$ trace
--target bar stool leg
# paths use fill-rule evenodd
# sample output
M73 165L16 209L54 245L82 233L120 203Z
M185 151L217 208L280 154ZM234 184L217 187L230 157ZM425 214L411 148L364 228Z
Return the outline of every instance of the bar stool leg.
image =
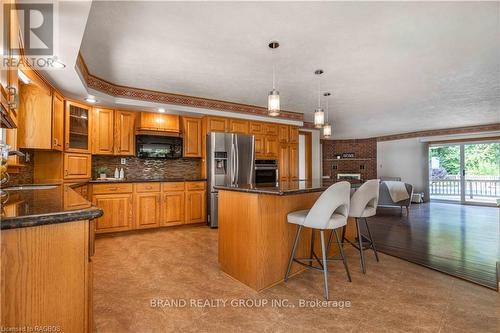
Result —
M333 229L330 234L327 247L326 252L328 257L329 252L330 254L331 245L333 238Z
M346 229L347 225L345 225L344 227L343 225L342 232L342 246L343 248L344 244L346 237L345 239L346 233Z
M377 251L375 245L370 229L366 218L364 218L365 224L367 229L371 244L371 246L374 252L377 262L379 262L379 259Z
M310 266L312 266L312 261L314 252L315 234L315 229L311 229L311 236L310 251L310 255L309 259L311 259L309 263Z
M327 301L329 299L328 282L328 276L327 257L325 245L324 232L325 231L321 230L320 229L320 234L322 250L323 271L324 275L324 279L325 297Z
M287 271L285 275L284 281L287 282L289 276L293 261L295 257L295 253L299 242L300 237L300 233L302 229L302 225L299 225L296 232L294 243L290 256L288 266Z
M356 223L356 227L358 236L358 240L360 256L361 263L362 269L363 274L366 274L365 262L363 250L363 243L362 236L359 223L359 219L357 218L355 218Z
M353 282L352 281L348 267L347 263L347 259L344 254L343 248L341 243L336 229L334 229L333 232L335 234L336 240L339 246L339 249L343 262L347 275L348 279L349 282Z

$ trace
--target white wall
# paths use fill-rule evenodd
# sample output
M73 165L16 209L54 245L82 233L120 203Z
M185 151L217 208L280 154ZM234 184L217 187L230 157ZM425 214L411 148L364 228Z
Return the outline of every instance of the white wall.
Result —
M377 176L394 177L401 177L402 181L412 184L414 188L414 192L424 192L426 202L429 198L428 193L428 144L422 141L418 138L409 139L377 142Z
M312 179L321 179L321 156L320 135L320 131L316 130L312 130L312 149L311 153L312 157Z
M301 179L301 180L306 178L305 167L306 163L305 162L305 137L302 133L299 136L299 179Z
M306 132L311 132L311 142L312 147L311 148L312 170L311 174L313 179L321 179L321 154L320 135L320 131L316 130L302 129L300 130ZM299 151L300 147L299 145ZM299 154L300 155L300 150Z

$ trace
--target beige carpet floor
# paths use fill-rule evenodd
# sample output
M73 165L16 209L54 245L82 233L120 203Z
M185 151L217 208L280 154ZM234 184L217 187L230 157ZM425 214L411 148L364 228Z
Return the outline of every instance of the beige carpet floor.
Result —
M96 240L96 253L94 259L94 319L96 332L454 332L500 332L500 293L390 256L380 254L380 263L376 262L372 253L367 253L367 275L361 273L358 254L352 247L347 251L353 283L348 283L341 261L331 264L329 282L331 303L320 307L314 301L323 301L323 280L320 272L307 271L261 293L256 292L221 272L217 262L217 231L203 226L182 227L103 237Z

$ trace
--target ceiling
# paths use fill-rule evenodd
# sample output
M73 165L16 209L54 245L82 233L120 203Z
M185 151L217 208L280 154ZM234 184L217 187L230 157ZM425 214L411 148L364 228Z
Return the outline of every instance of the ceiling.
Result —
M311 120L318 101L318 79L313 73L318 67L325 71L321 78L322 91L330 91L329 107L335 138L360 138L431 129L456 127L500 122L500 2L362 2L196 2L109 2L93 1L81 46L81 52L91 73L113 83L134 87L265 106L272 83L272 63L276 65L276 79L283 109L305 113L305 120ZM274 53L266 46L270 40L278 40L281 45Z

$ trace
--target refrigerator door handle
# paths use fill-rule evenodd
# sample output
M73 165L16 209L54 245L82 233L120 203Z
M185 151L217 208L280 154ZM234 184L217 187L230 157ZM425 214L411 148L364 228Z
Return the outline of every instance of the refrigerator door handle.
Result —
M239 175L239 155L238 140L238 136L236 135L234 136L235 140L235 186L238 181Z
M235 148L234 139L234 135L231 135L231 185L235 185L235 176L236 168L235 161L236 163L235 154Z

